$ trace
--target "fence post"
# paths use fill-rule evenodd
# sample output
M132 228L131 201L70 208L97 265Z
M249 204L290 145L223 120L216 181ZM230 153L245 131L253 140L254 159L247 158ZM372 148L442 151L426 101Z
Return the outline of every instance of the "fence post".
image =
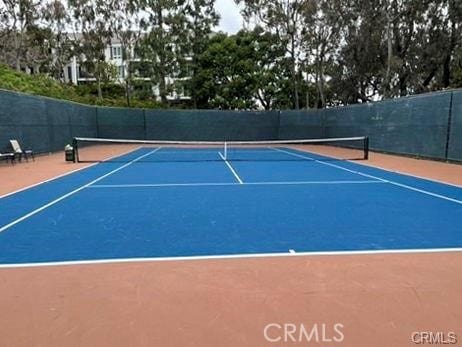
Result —
M448 118L447 131L445 147L445 160L448 161L449 153L449 148L452 126L452 115L453 103L453 99L454 91L451 91L450 101L449 106Z

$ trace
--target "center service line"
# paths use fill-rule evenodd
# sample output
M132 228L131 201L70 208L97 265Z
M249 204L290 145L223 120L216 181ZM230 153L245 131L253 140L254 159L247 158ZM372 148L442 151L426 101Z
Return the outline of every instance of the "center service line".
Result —
M228 167L230 169L234 176L240 184L244 184L244 183L241 179L237 173L228 161L224 157L221 152L218 152L218 153Z

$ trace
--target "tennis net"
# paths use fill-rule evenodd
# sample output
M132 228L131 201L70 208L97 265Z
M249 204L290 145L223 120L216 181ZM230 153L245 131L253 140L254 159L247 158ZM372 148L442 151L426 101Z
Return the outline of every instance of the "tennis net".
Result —
M176 162L207 161L286 161L309 160L368 160L369 144L368 137L362 136L360 137L313 139L281 140L271 141L162 141L90 138L76 137L73 141L74 154L77 162L100 162L104 161L119 162Z

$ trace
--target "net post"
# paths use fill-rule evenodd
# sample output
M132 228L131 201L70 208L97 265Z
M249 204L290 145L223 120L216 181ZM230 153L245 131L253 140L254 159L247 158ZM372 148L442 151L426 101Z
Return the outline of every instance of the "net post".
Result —
M368 160L369 158L369 138L367 135L364 139L364 160Z
M74 156L73 162L75 163L79 162L78 151L78 142L76 138L73 138L72 143L74 154L73 158Z
M227 155L228 150L227 145L227 141L224 141L224 159L227 160L228 158L228 153Z

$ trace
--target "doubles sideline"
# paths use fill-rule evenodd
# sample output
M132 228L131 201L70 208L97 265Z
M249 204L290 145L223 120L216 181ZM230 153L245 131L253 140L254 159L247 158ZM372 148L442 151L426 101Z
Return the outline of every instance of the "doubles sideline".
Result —
M271 149L291 155L295 157L303 158L307 160L315 161L315 162L342 170L365 177L391 184L402 188L417 192L424 194L441 199L453 202L462 205L462 201L457 199L452 198L442 195L434 193L421 189L407 185L396 182L391 180L387 180L376 176L363 173L359 171L352 170L339 165L334 164L319 160L308 156L290 152L282 149L271 147Z
M0 233L21 222L57 203L75 194L93 184L98 182L107 177L123 169L144 158L158 151L162 147L159 147L145 154L140 156L125 164L97 178L91 181L52 201L32 211L17 219L10 223L0 227Z

